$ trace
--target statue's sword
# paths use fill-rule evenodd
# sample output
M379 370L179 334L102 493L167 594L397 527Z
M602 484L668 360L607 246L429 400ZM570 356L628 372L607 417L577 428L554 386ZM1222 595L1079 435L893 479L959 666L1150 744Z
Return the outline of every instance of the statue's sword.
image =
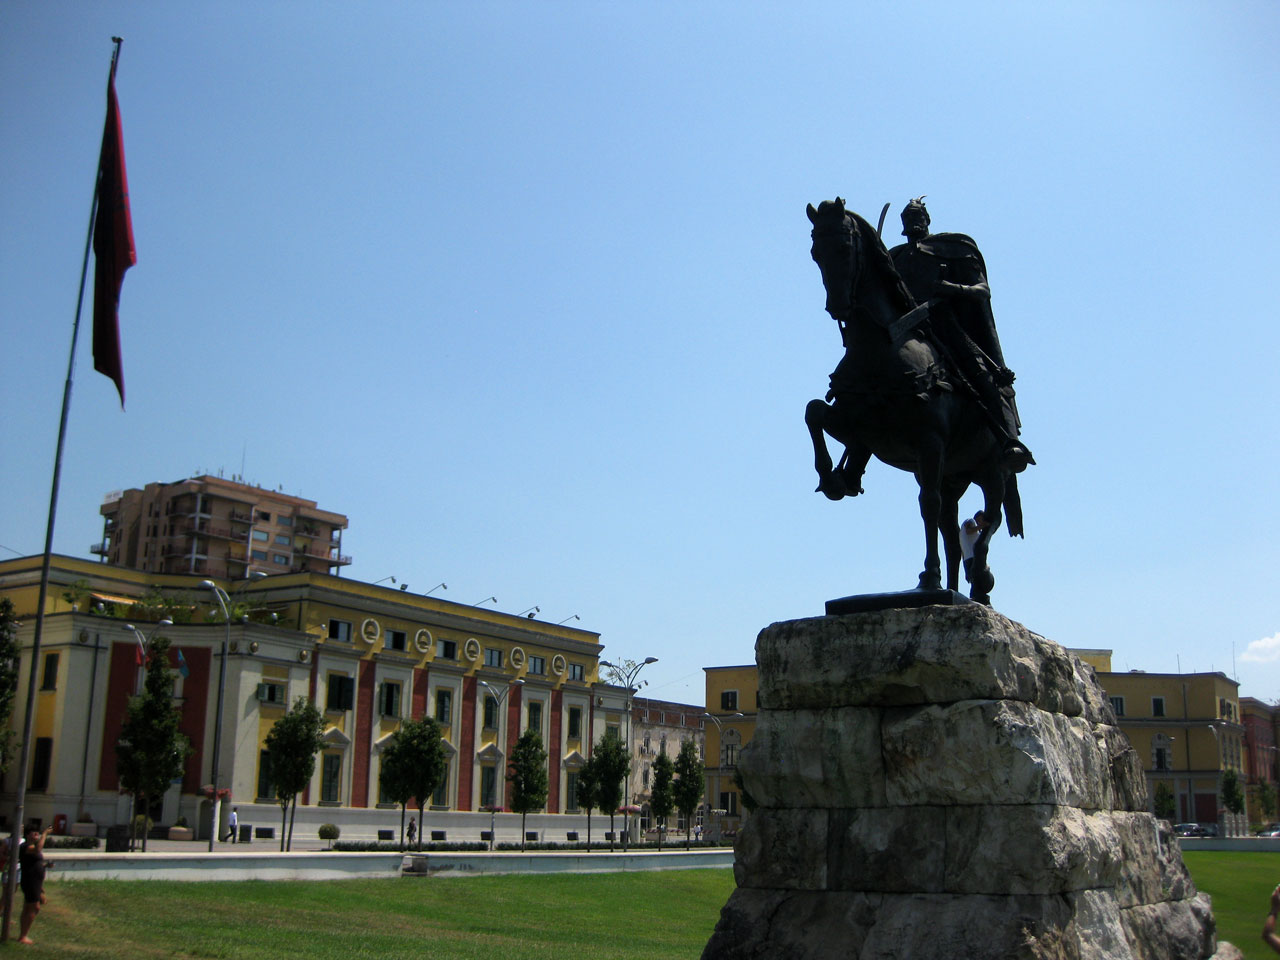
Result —
M882 236L882 230L886 215L890 207L890 203L886 202L884 205L880 214L877 226L877 232L878 236Z

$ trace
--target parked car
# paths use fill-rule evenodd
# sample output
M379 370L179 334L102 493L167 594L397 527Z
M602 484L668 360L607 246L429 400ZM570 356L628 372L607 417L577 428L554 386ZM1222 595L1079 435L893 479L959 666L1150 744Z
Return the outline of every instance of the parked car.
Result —
M1280 823L1267 823L1261 830L1257 831L1256 836L1263 837L1280 837Z
M1180 823L1174 825L1174 829L1177 836L1182 837L1206 837L1211 835L1209 831L1197 823Z

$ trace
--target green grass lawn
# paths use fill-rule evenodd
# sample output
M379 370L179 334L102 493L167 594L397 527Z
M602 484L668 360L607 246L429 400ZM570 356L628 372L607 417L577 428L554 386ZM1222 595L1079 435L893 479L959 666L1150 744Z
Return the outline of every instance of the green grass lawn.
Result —
M1229 941L1242 950L1248 960L1273 960L1277 956L1261 942L1261 929L1269 908L1270 893L1280 881L1280 852L1230 852L1188 851L1183 854L1184 860L1200 890L1212 896L1219 938Z
M87 958L198 958L344 960L348 958L459 960L519 960L539 958L586 960L697 960L733 887L732 870L705 870L606 874L305 882L238 882L202 883L98 881L49 883L49 901L32 931L35 948L8 946L32 957Z
M59 882L48 884L50 901L33 928L34 949L7 944L25 956L71 958L224 958L232 960L302 956L310 960L426 958L433 960L532 960L569 957L575 960L697 960L734 885L731 870L716 869L666 872L310 882L177 883L173 882ZM1271 891L1280 879L1280 853L1188 852L1184 857L1199 887L1213 896L1220 937L1236 944L1250 960L1272 957L1258 938Z

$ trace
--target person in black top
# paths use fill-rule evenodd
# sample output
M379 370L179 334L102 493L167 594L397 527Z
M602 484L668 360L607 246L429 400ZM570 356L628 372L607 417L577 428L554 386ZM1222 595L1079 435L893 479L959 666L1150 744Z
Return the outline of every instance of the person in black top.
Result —
M27 944L33 943L29 936L30 929L43 904L48 902L43 890L46 868L43 851L45 841L52 831L52 825L41 832L33 825L27 828L26 839L19 851L20 878L24 901L20 924L20 943Z

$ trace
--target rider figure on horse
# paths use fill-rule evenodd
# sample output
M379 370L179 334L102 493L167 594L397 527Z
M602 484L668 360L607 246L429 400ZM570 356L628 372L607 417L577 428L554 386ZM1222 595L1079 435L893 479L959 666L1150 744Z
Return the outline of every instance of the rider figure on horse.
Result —
M888 251L900 276L917 303L928 304L927 331L922 331L942 352L954 375L962 378L975 396L1001 445L1001 460L1006 467L1017 473L1035 462L1029 450L1018 440L1020 425L1013 388L1014 374L1005 364L990 305L990 294L983 257L972 238L958 233L929 234L930 218L922 197L909 202L900 215L907 242Z

